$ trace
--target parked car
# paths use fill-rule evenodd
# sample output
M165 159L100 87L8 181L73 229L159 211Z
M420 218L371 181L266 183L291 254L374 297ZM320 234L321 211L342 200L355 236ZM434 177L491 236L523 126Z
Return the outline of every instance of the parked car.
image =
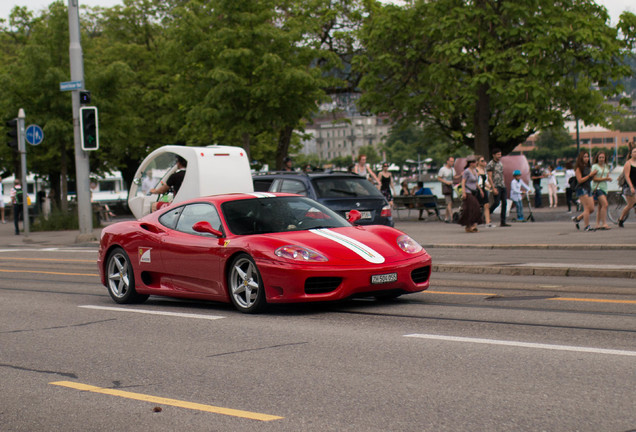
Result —
M416 241L397 229L385 226L353 226L361 215L353 209L349 222L325 206L309 198L291 194L257 193L216 195L192 199L154 212L138 220L118 222L102 229L98 263L101 280L116 303L140 303L152 295L200 299L232 303L240 312L253 313L260 311L269 303L307 302L340 300L355 296L392 297L428 289L431 270L431 257Z
M391 208L389 204L377 188L365 178L356 174L341 172L314 172L310 173L281 171L281 172L256 173L252 175L255 192L279 192L292 193L307 196L325 205L346 219L350 210L354 209L359 211L362 217L357 224L364 225L381 225L394 226Z

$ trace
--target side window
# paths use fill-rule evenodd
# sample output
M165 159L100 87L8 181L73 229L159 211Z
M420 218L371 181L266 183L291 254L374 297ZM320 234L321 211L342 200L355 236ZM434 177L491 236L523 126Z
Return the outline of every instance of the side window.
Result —
M159 217L159 222L166 227L171 229L175 229L178 220L180 215L184 208L185 207L179 207L167 212Z
M221 222L217 211L214 206L204 203L198 203L196 204L191 204L184 207L181 216L178 220L176 228L178 231L198 235L210 235L208 234L198 233L191 228L196 223L202 221L207 221L215 229L221 231Z
M284 179L280 188L280 192L291 193L307 196L307 190L302 182L297 180Z
M270 190L270 187L273 181L273 179L258 179L258 178L253 180L254 191L257 192L266 192Z

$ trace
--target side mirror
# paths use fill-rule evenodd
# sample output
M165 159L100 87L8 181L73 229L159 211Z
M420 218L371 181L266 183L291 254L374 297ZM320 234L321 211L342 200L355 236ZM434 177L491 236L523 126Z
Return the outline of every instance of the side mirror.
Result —
M359 211L354 209L349 212L348 220L351 224L355 224L358 220L360 220L362 215L361 214Z
M219 238L223 237L223 233L220 231L213 228L209 222L205 221L200 221L196 223L192 227L195 232L203 233L207 233Z

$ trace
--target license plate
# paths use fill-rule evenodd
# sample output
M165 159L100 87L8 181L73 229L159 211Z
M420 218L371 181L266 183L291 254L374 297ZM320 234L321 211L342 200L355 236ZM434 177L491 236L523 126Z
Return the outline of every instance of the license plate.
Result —
M371 283L374 284L381 284L393 282L397 281L398 277L397 278L397 273L390 273L388 274L372 275L371 278Z
M362 211L360 212L361 216L361 219L371 219L371 212L369 211ZM347 220L349 217L349 212L346 212L345 217Z

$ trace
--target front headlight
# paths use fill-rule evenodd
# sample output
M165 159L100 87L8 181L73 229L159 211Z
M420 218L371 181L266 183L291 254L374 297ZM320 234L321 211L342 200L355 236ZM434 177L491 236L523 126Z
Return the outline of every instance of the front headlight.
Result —
M287 245L278 248L275 252L275 255L282 258L285 258L296 261L309 262L325 262L329 260L326 257L319 253L311 249L300 246L291 245Z
M405 252L410 254L414 254L419 252L423 249L421 245L407 235L402 235L397 238L397 243L401 250Z

